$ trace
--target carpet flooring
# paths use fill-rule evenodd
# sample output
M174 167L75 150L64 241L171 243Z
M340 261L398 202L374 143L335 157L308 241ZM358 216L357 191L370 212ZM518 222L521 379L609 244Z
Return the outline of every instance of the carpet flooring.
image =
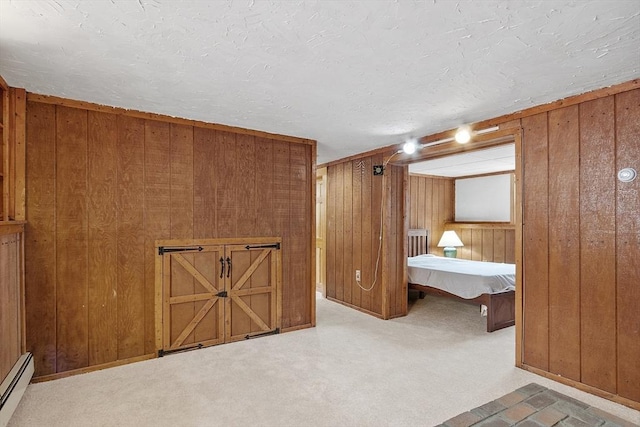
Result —
M546 379L514 367L514 327L488 333L476 307L441 298L429 297L412 303L408 316L388 321L383 321L319 297L317 301L317 327L271 336L201 349L29 386L9 425L13 427L49 426L53 427L96 426L274 426L434 426L533 382L635 423L640 423L640 412Z

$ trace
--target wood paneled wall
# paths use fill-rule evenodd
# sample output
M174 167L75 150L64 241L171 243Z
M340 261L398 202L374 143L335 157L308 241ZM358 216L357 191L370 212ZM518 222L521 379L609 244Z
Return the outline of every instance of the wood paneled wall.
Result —
M640 179L625 184L616 179L617 171L625 166L640 169L640 88L575 104L523 118L523 193L524 333L523 364L581 383L634 402L640 402L640 285L640 214Z
M524 368L579 386L634 407L640 408L640 312L637 308L640 297L640 214L640 178L628 184L619 182L615 176L622 167L632 167L640 171L640 96L639 81L630 82L479 123L479 129L500 124L500 129L522 128L523 280L523 326L522 359ZM344 292L350 292L352 305L379 314L382 304L366 302L357 290L356 296L343 285L353 278L353 256L370 266L371 253L377 237L372 231L379 211L376 182L366 174L362 180L354 180L354 171L362 161L368 171L373 163L381 163L383 153L393 153L394 147L375 151L328 164L330 175L328 193L333 219L328 231L335 241L326 250L333 264L327 266L333 288L331 295L338 300L348 302ZM407 228L430 228L428 222L420 223L410 211ZM423 142L451 136L449 131L423 138ZM505 262L510 239L505 231ZM477 254L489 255L489 250L484 245ZM495 261L496 234L494 230L492 241ZM353 217L362 219L354 230ZM392 250L384 248L383 259ZM398 211L390 215L403 215Z
M382 154L344 162L327 168L327 222L326 245L327 260L326 297L385 318L406 314L406 285L403 281L403 265L398 258L398 250L402 250L404 242L403 229L404 180L402 167L387 165L384 176L372 176L373 165L382 165L384 160ZM383 223L386 246L381 249L377 276L374 277L378 255L379 237ZM375 284L370 291L363 291L355 281L355 270L361 270L361 287L370 288L375 280ZM386 184L385 192L390 198L383 207L383 188Z
M27 202L26 263L27 348L35 355L36 377L140 357L154 352L154 244L156 239L191 239L237 237L283 237L282 325L284 329L312 325L312 237L315 143L293 143L247 133L217 130L141 114L114 113L29 100L27 107Z
M449 223L444 226L444 230L453 230L457 233L464 245L463 247L458 248L458 258L472 260L515 264L515 226L506 224L476 223Z
M0 224L0 350L0 384L4 381L23 351L23 320L22 279L23 225L7 224Z
M447 178L431 177L411 174L408 179L409 187L409 229L427 229L431 233L429 253L443 256L443 248L438 248L437 244L441 237L444 231L444 224L454 220L455 180L452 178Z

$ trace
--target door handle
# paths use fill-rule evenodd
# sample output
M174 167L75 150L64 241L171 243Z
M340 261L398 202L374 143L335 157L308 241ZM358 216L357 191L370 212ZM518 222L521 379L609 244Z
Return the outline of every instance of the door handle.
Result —
M225 277L229 278L231 273L232 268L231 259L232 258L228 257L226 259L228 268L227 271L227 276Z
M221 257L219 260L219 261L221 265L221 270L220 277L218 278L222 279L224 275L225 268L224 259Z

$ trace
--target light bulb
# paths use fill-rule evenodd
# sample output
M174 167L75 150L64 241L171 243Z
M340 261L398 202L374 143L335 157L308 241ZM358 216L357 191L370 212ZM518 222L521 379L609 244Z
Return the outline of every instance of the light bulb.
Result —
M407 140L403 146L403 149L404 153L409 154L414 154L417 148L416 138L411 138Z
M461 144L465 144L469 142L471 138L471 133L469 128L465 126L466 127L463 127L459 128L455 135L455 141Z

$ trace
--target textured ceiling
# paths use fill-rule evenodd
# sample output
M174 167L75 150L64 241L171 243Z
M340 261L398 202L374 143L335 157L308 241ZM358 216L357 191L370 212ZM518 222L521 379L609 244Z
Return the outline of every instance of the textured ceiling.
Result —
M147 0L74 1L60 0L0 0L0 73L10 85L40 93L307 138L318 140L319 163L402 141L407 136L421 136L640 77L640 0L456 1L435 0L425 1L191 1Z

